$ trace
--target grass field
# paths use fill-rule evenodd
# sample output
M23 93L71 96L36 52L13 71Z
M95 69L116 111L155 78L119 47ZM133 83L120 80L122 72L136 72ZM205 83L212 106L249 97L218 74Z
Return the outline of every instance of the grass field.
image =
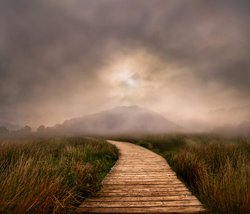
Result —
M100 186L100 182L116 161L118 153L115 147L101 140L97 140L78 137L65 138L38 139L22 139L0 140L0 213L73 213L76 207L88 196L98 190Z
M151 137L123 139L128 141L133 142L150 149L162 155L169 163L180 179L184 181L191 191L195 194L211 213L250 213L250 139L246 138L228 139L210 136L186 135L165 135L161 136L151 136Z

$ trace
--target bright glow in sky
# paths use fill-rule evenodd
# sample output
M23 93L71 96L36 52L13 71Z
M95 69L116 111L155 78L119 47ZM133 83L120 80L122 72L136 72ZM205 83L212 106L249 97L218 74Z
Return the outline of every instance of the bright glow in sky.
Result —
M135 73L128 69L125 69L121 71L117 71L120 77L120 81L126 86L129 88L136 88L138 86L138 82L136 73Z
M163 114L167 118L178 124L186 123L191 126L191 120L216 123L232 122L233 115L220 117L221 112L212 116L209 112L218 109L229 109L237 107L239 114L235 114L234 123L249 117L243 112L250 112L250 63L249 59L250 47L250 11L250 1L236 0L207 1L195 0L190 1L176 0L172 1L156 0L54 0L21 1L17 0L0 0L0 7L0 121L10 122L16 124L28 124L32 126L45 125L52 125L60 123L66 119L92 113L122 105L139 105Z

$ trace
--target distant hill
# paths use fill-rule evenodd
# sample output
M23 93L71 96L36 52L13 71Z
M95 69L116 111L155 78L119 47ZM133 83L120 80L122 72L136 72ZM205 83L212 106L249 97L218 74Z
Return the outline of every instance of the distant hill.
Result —
M143 134L153 134L171 132L175 132L181 130L181 127L168 120L161 115L152 111L136 106L122 106L118 107L98 113L77 118L66 120L63 124L54 126L52 130L59 132L71 133L80 134L94 134L103 135L126 134L136 134L134 133Z
M212 130L212 133L218 134L226 136L250 136L250 121L246 120L236 125L228 125L220 126Z
M250 119L250 105L244 105L246 106L241 106L230 108L226 108L216 109L212 111L209 112L207 116L212 119L214 120L221 125L226 123L227 124L233 123L231 124L239 123L239 121L243 121L248 120Z
M21 126L19 125L14 124L2 121L0 121L0 126L2 127L6 127L7 129L12 131L13 130L17 130L21 128Z
M230 108L223 108L214 110L209 113L209 117L214 120L215 120L218 125L218 127L214 128L211 133L219 134L227 136L240 136L245 135L250 136L250 105L244 105L246 106L241 106Z

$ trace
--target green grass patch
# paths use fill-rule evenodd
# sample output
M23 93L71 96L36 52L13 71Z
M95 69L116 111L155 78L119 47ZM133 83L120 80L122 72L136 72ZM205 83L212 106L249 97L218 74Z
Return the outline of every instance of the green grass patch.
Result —
M109 171L117 159L118 153L117 149L112 145L100 140L78 137L62 138L38 139L23 139L1 140L0 145L0 213L69 213L74 212L75 208L87 197L97 191L100 187L101 182L104 177Z

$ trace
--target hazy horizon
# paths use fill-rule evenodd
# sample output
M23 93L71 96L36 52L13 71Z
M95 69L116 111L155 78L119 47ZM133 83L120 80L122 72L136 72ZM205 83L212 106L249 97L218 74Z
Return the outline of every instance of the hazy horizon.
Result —
M194 0L189 1L175 0L170 1L160 0L74 0L70 1L62 0L51 1L47 0L39 0L33 1L1 0L0 8L0 122L7 122L35 127L41 125L52 126L67 119L94 113L119 106L137 105L157 112L178 125L189 126L194 129L201 127L204 129L229 123L235 124L250 119L250 10L250 2L242 0L237 1L229 0L216 1Z

